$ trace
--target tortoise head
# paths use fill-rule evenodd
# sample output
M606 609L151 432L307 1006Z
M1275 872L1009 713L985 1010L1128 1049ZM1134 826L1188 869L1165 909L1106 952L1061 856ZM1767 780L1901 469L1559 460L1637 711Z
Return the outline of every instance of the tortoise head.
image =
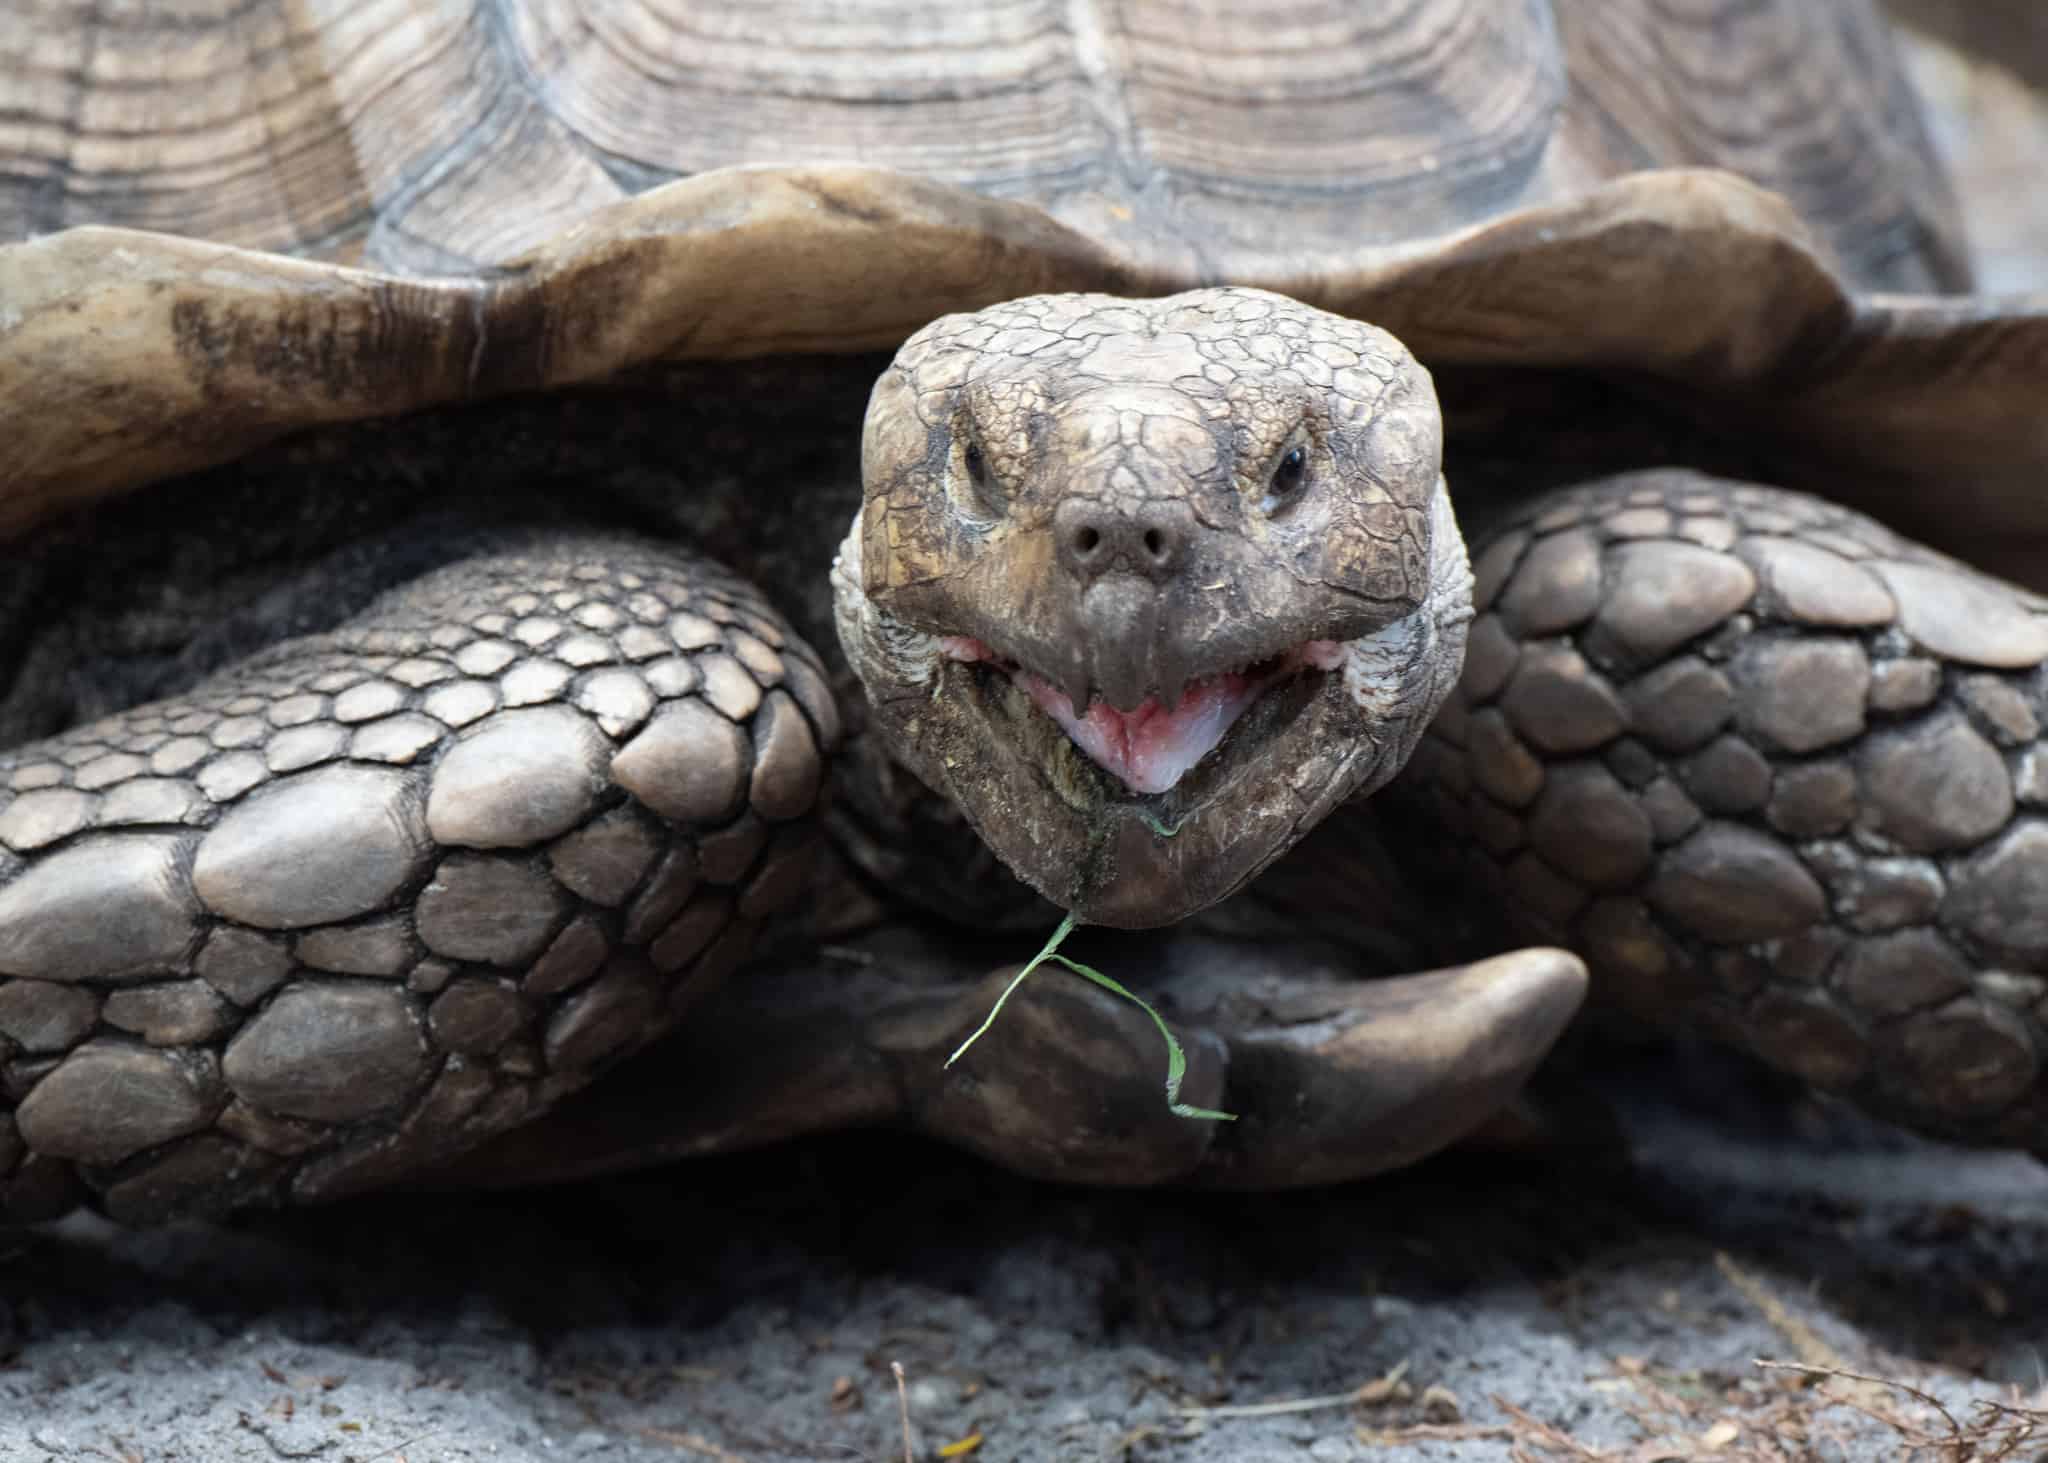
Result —
M1080 295L1034 297L936 321L908 340L872 392L863 442L864 506L833 567L839 633L890 750L957 805L1010 868L1056 903L1095 923L1147 927L1185 917L1236 890L1348 796L1379 786L1399 768L1457 677L1471 580L1440 474L1441 424L1428 375L1388 333L1260 291L1218 288L1147 301Z

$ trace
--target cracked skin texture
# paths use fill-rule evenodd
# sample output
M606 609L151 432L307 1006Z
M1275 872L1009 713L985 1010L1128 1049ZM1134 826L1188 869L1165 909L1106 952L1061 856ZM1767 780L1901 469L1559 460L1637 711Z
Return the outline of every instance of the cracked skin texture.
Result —
M1208 290L1143 302L1089 295L1038 297L934 322L907 342L872 394L862 448L867 501L841 557L840 631L880 724L903 759L954 802L1009 865L1055 903L1094 923L1167 924L1213 904L1241 886L1344 798L1374 790L1398 769L1451 684L1463 654L1464 551L1443 499L1440 416L1427 374L1390 334L1266 292ZM1314 640L1344 645L1344 667L1267 693L1221 750L1164 793L1135 796L1077 752L1009 679L946 658L938 640L965 635L1063 690L1074 707L1176 706L1189 683L1270 661Z

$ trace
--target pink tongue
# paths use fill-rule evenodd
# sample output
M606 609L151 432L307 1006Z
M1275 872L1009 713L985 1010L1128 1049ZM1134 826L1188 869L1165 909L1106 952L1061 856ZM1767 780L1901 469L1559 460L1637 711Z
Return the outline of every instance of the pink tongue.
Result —
M1037 706L1053 718L1089 757L1138 793L1166 792L1213 748L1254 698L1254 684L1243 675L1229 674L1207 678L1187 688L1177 707L1169 711L1154 697L1129 712L1115 710L1099 700L1092 702L1085 716L1076 717L1071 699L1045 679L1023 671L1017 677Z

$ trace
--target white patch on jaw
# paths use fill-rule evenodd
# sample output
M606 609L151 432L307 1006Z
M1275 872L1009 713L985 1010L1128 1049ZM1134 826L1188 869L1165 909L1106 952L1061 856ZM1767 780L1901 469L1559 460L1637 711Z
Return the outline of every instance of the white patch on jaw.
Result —
M1377 723L1407 724L1406 739L1412 743L1452 689L1462 669L1466 626L1473 616L1471 597L1473 579L1463 538L1457 524L1444 480L1439 477L1431 503L1432 564L1427 598L1416 611L1344 646L1344 687L1360 708Z
M1416 657L1429 638L1420 609L1346 645L1343 666L1343 684L1348 695L1366 715L1379 722L1397 710L1407 690Z
M865 684L868 666L878 663L886 667L888 675L898 684L925 686L936 682L942 658L942 638L916 629L878 611L865 593L862 577L861 515L857 514L850 530L839 547L830 570L836 629L852 666Z

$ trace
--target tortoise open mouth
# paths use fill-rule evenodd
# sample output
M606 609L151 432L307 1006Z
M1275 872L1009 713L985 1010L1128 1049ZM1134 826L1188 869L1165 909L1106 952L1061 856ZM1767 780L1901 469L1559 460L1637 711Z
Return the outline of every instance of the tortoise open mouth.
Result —
M941 654L947 659L1006 676L1095 764L1132 793L1149 796L1169 792L1223 743L1232 729L1269 692L1309 674L1336 670L1343 662L1346 646L1337 640L1313 639L1245 666L1222 670L1188 681L1170 706L1156 692L1131 709L1117 709L1097 694L1078 710L1071 695L1048 679L972 636L947 636L940 640Z

